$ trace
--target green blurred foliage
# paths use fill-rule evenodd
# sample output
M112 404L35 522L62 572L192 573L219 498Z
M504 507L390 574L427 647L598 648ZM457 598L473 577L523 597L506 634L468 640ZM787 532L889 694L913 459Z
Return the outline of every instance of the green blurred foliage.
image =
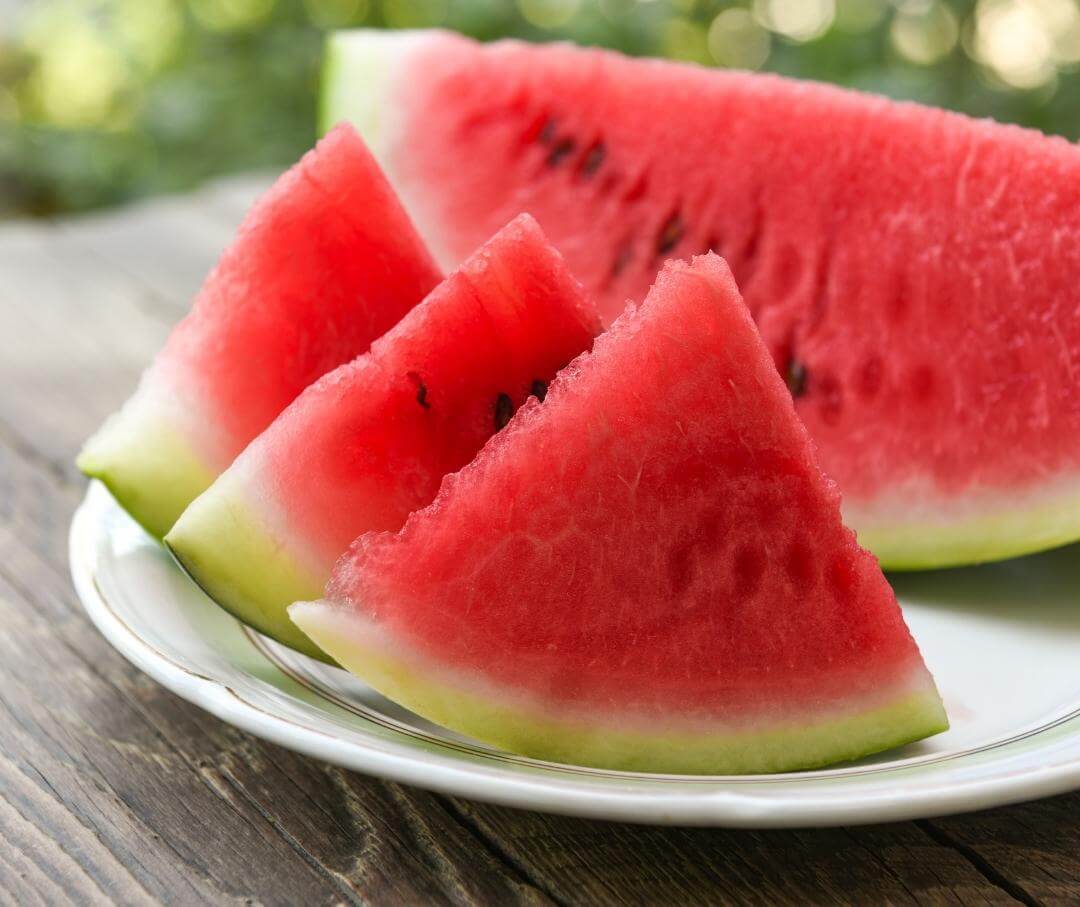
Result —
M513 36L534 40L566 38L640 55L660 55L705 64L757 68L846 85L1028 125L1075 139L1080 131L1080 11L1077 0L499 0L17 0L12 14L0 4L0 215L44 215L111 204L145 194L184 189L216 174L251 168L278 168L294 160L312 143L323 32L337 27L449 27L482 39Z

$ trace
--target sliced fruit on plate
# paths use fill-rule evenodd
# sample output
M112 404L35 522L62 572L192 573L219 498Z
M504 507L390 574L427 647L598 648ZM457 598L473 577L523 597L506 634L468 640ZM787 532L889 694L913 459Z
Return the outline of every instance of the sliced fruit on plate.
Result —
M712 255L666 265L642 307L629 310L554 382L543 405L529 401L466 468L446 479L433 505L412 515L398 534L368 533L338 563L325 600L294 604L289 615L327 653L390 698L452 729L529 756L598 767L692 773L749 773L803 769L861 756L942 731L947 725L940 698L879 566L841 523L837 488L818 470L810 442L722 259Z
M82 471L103 481L122 505L152 534L162 537L182 511L299 392L328 370L359 355L416 304L441 278L438 269L386 179L354 130L346 125L332 131L256 203L196 297L190 314L175 328L132 397L85 446L77 462Z
M1080 538L1080 170L1080 148L1060 138L822 85L620 56L603 50L504 41L485 46L446 32L356 31L337 34L328 47L322 115L327 123L350 118L360 126L442 263L450 265L514 212L531 211L610 320L649 286L661 261L714 249L726 257L819 451L822 466L843 488L846 519L887 567L908 568L976 562L1042 549Z
M530 395L543 396L556 371L590 346L601 325L594 308L532 219L524 214L505 227L360 358L327 374L292 403L182 515L165 540L192 577L221 605L255 628L308 654L325 657L289 619L285 609L295 600L320 596L336 560L363 531L399 529L409 513L432 502L443 476L464 466Z

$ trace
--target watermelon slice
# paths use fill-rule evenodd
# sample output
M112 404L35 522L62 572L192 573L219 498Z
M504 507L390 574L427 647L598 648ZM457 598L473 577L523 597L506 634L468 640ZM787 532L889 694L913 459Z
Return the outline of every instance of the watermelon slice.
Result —
M399 534L365 534L339 563L325 600L292 605L291 618L324 650L387 696L452 729L530 756L611 768L682 772L743 773L802 769L856 757L939 732L947 726L939 696L879 566L841 523L838 492L816 467L811 443L721 258L711 255L667 265L641 309L631 309L553 384L544 405L527 404L466 468L446 480L434 504L410 517Z
M330 41L323 113L328 122L348 117L360 125L438 258L450 265L512 212L531 211L610 319L650 284L662 259L716 249L727 259L818 448L822 467L842 486L847 520L887 567L906 568L984 561L1080 539L1080 149L1062 139L822 85L645 60L566 45L478 44L446 32L341 32Z
M162 537L182 511L297 394L326 371L357 356L415 305L440 280L440 273L379 168L351 126L333 130L257 202L196 297L191 313L175 328L134 395L87 444L77 460L84 473L102 480L126 509L152 534Z
M432 502L443 476L465 465L531 394L543 396L556 371L588 347L601 327L594 308L532 219L524 214L503 229L360 358L327 374L292 403L183 514L164 540L194 579L216 600L240 619L280 641L320 658L325 656L290 622L285 609L295 600L320 596L336 560L363 531L400 529L409 513Z

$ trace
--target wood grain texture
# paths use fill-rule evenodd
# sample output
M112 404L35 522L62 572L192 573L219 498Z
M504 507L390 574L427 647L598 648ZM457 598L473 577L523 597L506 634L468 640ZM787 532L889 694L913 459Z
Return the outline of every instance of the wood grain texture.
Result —
M1001 904L1014 899L952 847L943 846L913 823L846 829L747 832L710 829L674 829L616 825L510 811L475 803L454 801L461 815L497 844L511 862L566 904L613 903L632 905L709 902L764 905L786 903Z
M446 798L345 772L247 736L162 689L116 654L86 620L71 588L66 559L67 525L84 487L70 463L82 439L127 395L264 178L218 184L194 194L64 223L0 225L0 905L107 904L923 904L1080 903L1080 795L951 819L865 828L762 833L637 827L540 815Z

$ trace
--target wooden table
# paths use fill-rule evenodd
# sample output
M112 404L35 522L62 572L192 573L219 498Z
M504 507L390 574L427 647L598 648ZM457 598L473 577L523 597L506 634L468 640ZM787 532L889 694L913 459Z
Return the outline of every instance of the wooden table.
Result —
M345 772L252 738L168 693L117 655L88 623L70 585L66 549L67 523L86 486L71 464L80 442L130 391L263 181L249 179L216 184L190 196L157 200L117 212L66 221L0 224L0 904L407 904L1006 903L1080 903L1080 794L966 816L864 828L763 832L663 829L560 818L457 800Z

